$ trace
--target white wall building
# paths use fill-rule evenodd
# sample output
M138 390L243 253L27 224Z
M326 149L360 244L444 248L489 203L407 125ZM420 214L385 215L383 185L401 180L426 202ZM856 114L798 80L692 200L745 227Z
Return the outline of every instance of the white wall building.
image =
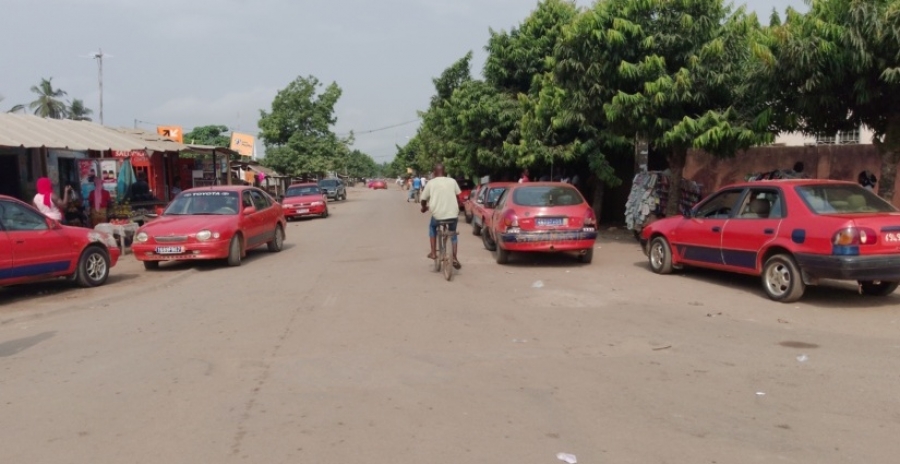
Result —
M861 126L859 130L851 131L841 131L836 134L828 136L822 135L810 135L797 132L779 134L775 140L774 145L787 146L797 146L827 144L873 144L874 132L867 127Z

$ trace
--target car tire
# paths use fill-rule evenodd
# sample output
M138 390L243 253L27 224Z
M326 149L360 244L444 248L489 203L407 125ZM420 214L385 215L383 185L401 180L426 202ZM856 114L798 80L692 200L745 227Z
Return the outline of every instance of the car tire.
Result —
M229 247L229 253L227 259L227 264L232 267L241 266L241 252L242 254L241 245L241 240L239 235L235 234L231 240Z
M153 271L158 270L160 266L160 262L158 261L143 261L143 265L146 271Z
M473 235L478 236L482 234L482 227L478 225L479 224L473 222L473 226L472 231Z
M496 250L496 243L491 239L489 230L482 230L481 235L483 244L485 249L492 252Z
M579 262L586 264L591 264L593 256L593 252L594 250L595 249L591 248L586 250L582 253L578 255L578 258Z
M665 238L660 236L653 239L650 243L648 250L648 258L650 267L652 271L658 274L669 274L673 271L671 246Z
M464 214L465 220L465 221L467 224L471 224L473 220L473 215L468 214Z
M877 296L881 297L890 295L900 286L900 282L892 281L859 281L860 289L862 294L870 296Z
M763 287L769 297L773 300L787 303L796 301L801 298L805 290L805 287L800 270L793 258L786 254L778 254L769 258L765 263L763 267L762 278Z
M273 239L267 243L268 251L273 252L279 252L283 250L284 232L282 225L278 224L275 229Z
M504 265L508 263L510 258L510 252L504 249L497 243L494 253L495 255L495 259L498 264Z
M80 257L76 271L76 281L79 286L87 288L99 286L106 282L109 275L110 263L108 252L103 248L96 246L89 246L83 252Z
M323 218L327 218L329 216L329 212L327 208L326 208L321 216Z

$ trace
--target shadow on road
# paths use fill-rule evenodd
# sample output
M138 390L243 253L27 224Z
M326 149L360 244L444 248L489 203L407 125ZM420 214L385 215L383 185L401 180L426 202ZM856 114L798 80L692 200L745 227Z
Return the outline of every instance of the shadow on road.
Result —
M50 331L27 337L8 341L0 343L0 357L9 357L19 353L40 343L55 336L56 331Z

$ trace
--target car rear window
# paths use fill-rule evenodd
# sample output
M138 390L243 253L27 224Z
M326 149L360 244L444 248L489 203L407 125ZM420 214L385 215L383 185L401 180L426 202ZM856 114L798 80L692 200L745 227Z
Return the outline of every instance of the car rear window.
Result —
M871 213L876 212L895 212L897 209L870 191L860 186L851 184L837 184L835 185L809 185L796 187L796 191L810 209L817 214Z
M285 196L289 197L292 196L298 196L313 195L320 194L321 190L316 186L302 186L300 187L290 187L286 192Z
M570 187L558 186L535 186L531 187L519 187L514 190L512 199L515 204L522 206L535 206L539 207L556 206L566 206L582 204L583 200L579 193L574 189Z

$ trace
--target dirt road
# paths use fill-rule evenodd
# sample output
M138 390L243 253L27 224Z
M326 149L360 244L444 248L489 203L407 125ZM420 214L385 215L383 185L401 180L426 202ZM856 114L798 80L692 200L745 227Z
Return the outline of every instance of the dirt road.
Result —
M671 276L652 275L634 239L608 232L598 243L592 266L559 256L517 257L512 265L498 266L465 225L461 229L461 272L450 284L428 269L425 217L396 190L351 189L349 201L332 204L329 219L291 222L283 253L253 252L238 269L209 264L164 266L159 272L147 273L129 255L124 257L107 286L83 291L55 283L0 290L0 463L488 463L555 463L559 452L575 454L579 463L890 463L900 455L900 326L900 293L883 299L859 297L849 285L812 289L798 305L769 302L756 280L695 271Z

